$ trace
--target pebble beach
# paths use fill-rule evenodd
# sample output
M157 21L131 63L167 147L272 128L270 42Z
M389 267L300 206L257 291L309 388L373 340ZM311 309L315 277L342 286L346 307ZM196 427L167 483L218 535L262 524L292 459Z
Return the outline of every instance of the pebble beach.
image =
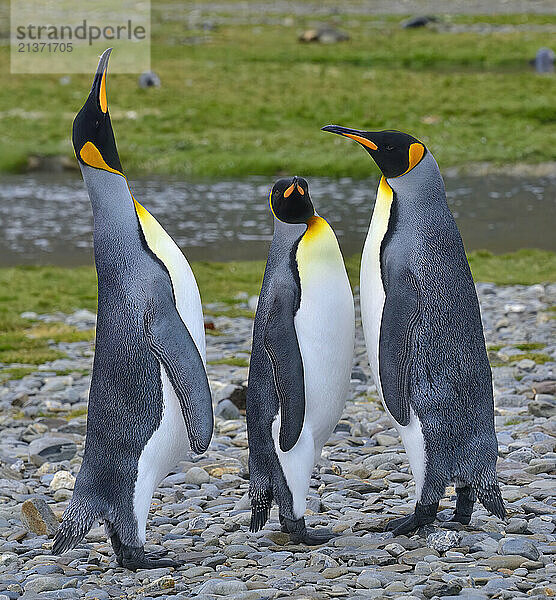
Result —
M325 447L312 479L306 518L308 525L330 527L338 536L322 547L290 545L289 536L280 532L276 506L266 527L256 535L249 532L248 449L245 416L245 392L253 322L251 318L223 316L228 306L206 305L207 312L221 316L207 317L207 369L213 392L216 420L212 443L206 455L186 457L155 491L147 528L147 551L164 551L182 567L132 572L118 567L102 526L95 527L78 547L57 558L50 553L53 534L69 500L83 454L88 390L94 349L92 342L51 343L68 357L38 366L34 373L0 383L0 600L156 598L252 600L278 598L313 599L345 598L350 599L387 598L539 599L556 596L556 312L556 285L508 286L478 283L478 289L494 385L496 425L499 447L498 475L509 518L504 522L490 515L477 503L470 526L440 522L451 515L455 502L453 488L442 500L438 521L407 537L384 532L386 521L414 511L414 483L402 444L377 398L368 365L358 310L356 346L350 391L343 416ZM70 314L22 314L31 321L62 322L84 330L94 327L96 315L83 309ZM237 308L254 310L257 298L238 297Z

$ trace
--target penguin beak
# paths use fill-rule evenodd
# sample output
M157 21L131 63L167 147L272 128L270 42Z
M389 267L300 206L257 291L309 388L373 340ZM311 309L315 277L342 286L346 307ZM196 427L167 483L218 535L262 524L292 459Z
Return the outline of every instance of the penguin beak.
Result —
M301 186L298 182L298 177L294 175L291 185L285 190L283 194L284 198L288 198L297 187L297 190L300 195L304 195L305 192Z
M370 150L378 150L378 146L371 140L366 137L369 133L360 130L348 128L337 125L328 125L320 129L324 131L329 132L348 137L356 141L365 147Z
M94 78L90 95L91 95L100 111L105 114L108 112L106 92L106 76L109 58L113 48L109 48L101 55Z

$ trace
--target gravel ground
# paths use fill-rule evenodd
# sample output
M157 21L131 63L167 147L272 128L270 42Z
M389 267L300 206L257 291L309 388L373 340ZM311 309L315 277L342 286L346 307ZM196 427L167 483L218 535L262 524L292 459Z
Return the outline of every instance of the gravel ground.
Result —
M184 566L133 573L117 567L102 527L94 528L80 546L58 558L49 554L52 534L69 498L82 456L85 428L85 411L93 349L90 343L58 344L69 358L40 366L36 373L0 386L0 599L131 598L220 598L255 600L261 598L466 598L542 598L556 595L556 452L555 314L546 310L556 302L556 285L497 287L491 284L478 284L486 334L493 366L499 451L498 471L509 517L506 524L477 507L470 525L434 523L410 537L382 533L386 520L412 511L414 485L403 448L375 396L359 326L351 389L343 418L325 448L310 489L308 524L328 526L340 535L325 546L314 548L290 545L279 529L275 507L263 532L248 533L249 518L246 427L243 407L247 369L223 364L208 366L218 416L209 453L184 460L156 491L147 530L148 550L166 550ZM208 339L208 360L248 357L252 320L244 318L215 317ZM41 320L61 320L85 329L94 324L94 315L84 310L71 315L33 315ZM545 345L528 359L517 346L524 343ZM454 504L453 489L440 505L445 515ZM251 308L256 299L244 297L240 301Z

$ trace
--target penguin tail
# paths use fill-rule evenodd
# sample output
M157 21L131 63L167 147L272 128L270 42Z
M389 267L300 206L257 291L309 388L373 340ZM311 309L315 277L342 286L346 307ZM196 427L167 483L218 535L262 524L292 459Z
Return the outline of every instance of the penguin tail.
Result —
M487 473L483 472L475 480L473 487L479 501L488 511L501 519L506 519L506 511L495 473L489 472Z
M94 522L98 519L98 515L88 508L87 504L83 501L74 503L72 498L72 502L64 514L60 525L55 535L51 554L58 555L75 547L85 536L91 528Z
M266 487L257 487L254 489L250 490L251 508L250 532L256 532L263 528L269 517L273 499L273 494L271 486Z

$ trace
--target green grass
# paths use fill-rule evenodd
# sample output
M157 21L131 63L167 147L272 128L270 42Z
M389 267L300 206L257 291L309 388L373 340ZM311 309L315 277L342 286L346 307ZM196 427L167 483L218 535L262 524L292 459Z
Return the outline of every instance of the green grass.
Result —
M502 285L513 285L518 284L531 285L541 282L556 282L556 253L537 249L523 249L516 252L498 255L493 254L487 251L475 251L468 254L469 263L475 280L492 282Z
M524 359L528 359L533 361L537 364L541 365L545 363L554 360L550 356L543 353L531 352L527 352L512 356L509 358L509 362L512 363L518 362Z
M204 312L205 316L209 316L216 317L224 316L230 318L244 317L245 318L253 318L255 314L251 311L246 309L234 307L224 310L217 310L205 309Z
M537 249L523 249L512 253L496 255L488 251L480 250L468 253L468 259L475 281L492 282L501 285L514 285L518 284L529 285L542 282L556 282L556 253ZM360 259L359 255L346 258L346 264L352 285L358 283Z
M93 267L64 268L60 267L22 267L0 268L0 289L5 290L0 296L0 364L24 364L23 370L13 371L15 378L34 370L28 365L37 365L62 357L62 353L50 346L50 342L89 340L93 338L93 330L80 331L61 323L34 322L20 317L21 312L51 313L56 312L70 313L81 308L96 311L96 276ZM204 305L219 303L230 306L223 310L206 309L205 315L253 318L252 312L238 305L238 293L246 293L250 296L259 294L264 268L263 261L245 262L217 263L198 262L192 264ZM498 284L530 284L556 281L556 253L539 250L523 250L510 254L496 255L486 252L471 252L469 259L476 281L492 281ZM352 285L358 285L360 257L354 256L345 260ZM543 360L545 355L533 351L542 349L542 344L524 344L516 346L526 352L517 359L532 357L536 361ZM247 366L244 358L224 359L227 365ZM208 331L209 335L217 335L221 332Z
M517 30L487 35L473 32L445 33L427 29L404 30L398 25L402 17L340 15L334 18L352 40L335 45L299 44L297 34L313 25L313 15L296 17L287 25L233 23L230 19L207 36L206 44L184 45L183 38L206 35L188 27L189 5L153 2L152 68L161 76L161 89L138 90L136 75L112 75L108 83L109 104L124 167L130 176L154 172L196 176L276 175L282 173L365 176L376 169L364 152L346 140L320 132L320 126L331 122L369 129L395 128L409 131L427 143L442 167L486 160L497 164L532 163L554 160L552 140L556 134L556 77L538 77L527 65L539 47L547 45L547 31ZM60 86L58 75L9 75L9 48L0 45L0 70L4 73L0 107L3 141L0 147L0 171L22 171L30 154L73 156L69 138L72 120L90 89L90 75L73 75L70 85ZM556 16L534 15L464 16L449 19L459 24L492 23L556 25ZM223 3L218 16L228 17L233 10ZM209 21L210 9L203 9Z
M36 367L26 367L11 367L0 369L0 382L7 380L17 380L38 371ZM58 376L71 374L76 372L82 375L87 375L89 371L82 369L56 369L52 371Z
M16 380L21 379L26 376L38 370L34 367L10 367L12 368L7 368L0 371L0 382L4 380Z
M526 351L537 350L542 349L547 345L542 343L521 343L519 344L512 344L512 346L519 350ZM487 350L490 352L497 352L503 348L503 345L488 345Z
M539 343L522 343L520 344L515 344L514 347L520 350L525 351L539 350L545 348L547 344Z
M249 363L247 359L233 356L234 357L225 357L220 359L212 360L207 361L208 364L213 365L227 365L241 367L248 367Z

